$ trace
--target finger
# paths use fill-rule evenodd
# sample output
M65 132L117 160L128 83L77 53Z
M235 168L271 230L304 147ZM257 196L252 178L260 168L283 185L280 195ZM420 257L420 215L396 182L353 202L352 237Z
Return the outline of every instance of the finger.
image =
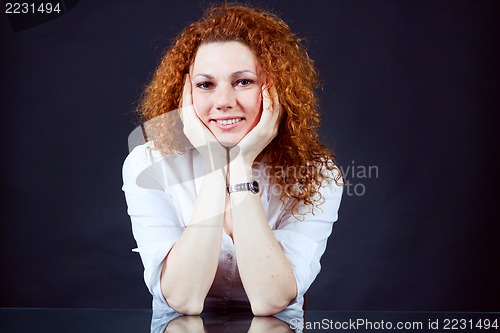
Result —
M263 100L263 112L261 118L261 122L268 123L275 123L279 121L281 113L281 109L277 92L274 86L268 87L270 86L263 86L263 92L262 90Z
M283 116L284 112L283 108L279 100L279 97L277 92L275 89L274 98L275 107L274 110L275 110L274 115L276 116L278 125L280 123Z
M192 101L192 92L191 83L190 79L189 74L186 74L185 79L183 90L182 102L182 106L188 106L193 104Z
M278 125L283 115L283 109L280 103L278 94L276 89L273 85L271 88L271 95L273 99L273 117Z
M272 112L279 111L280 107L279 99L277 91L275 87L273 86L271 86L269 90L268 88L268 93L272 99Z
M272 103L269 92L269 88L267 85L263 85L262 88L263 106L263 110L271 111L272 109Z
M258 124L263 123L268 123L269 121L272 117L272 111L273 105L272 107L272 102L269 91L269 87L267 85L263 85L262 88L263 108L261 119Z
M186 119L191 119L192 115L190 113L190 108L193 104L192 99L192 91L191 82L189 74L186 74L183 88L183 92L181 104L181 109L179 113L182 121L184 121L183 117L186 117Z

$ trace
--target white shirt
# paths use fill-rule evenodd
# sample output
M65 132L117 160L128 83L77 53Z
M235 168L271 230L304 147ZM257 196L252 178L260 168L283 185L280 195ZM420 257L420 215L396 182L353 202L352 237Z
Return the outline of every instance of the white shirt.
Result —
M151 148L149 142L135 148L125 160L123 168L123 186L128 206L128 213L131 217L133 234L138 246L134 251L139 252L145 269L144 276L145 282L153 297L153 310L173 311L163 297L160 286L160 276L164 259L174 244L180 237L191 217L196 197L201 185L203 173L201 156L195 149L166 157ZM325 201L320 207L300 218L294 217L289 210L283 208L292 202L290 200L283 205L276 187L269 182L269 177L265 175L266 167L264 163L254 165L253 177L260 185L259 193L269 225L291 264L297 282L298 296L287 308L288 312L298 316L302 315L303 296L320 271L320 259L325 250L328 238L336 220L343 189L332 181L328 182L320 190ZM235 307L249 305L238 271L234 245L231 238L222 229L223 235L217 272L207 297L206 304L211 305ZM301 211L308 212L310 206L301 205Z

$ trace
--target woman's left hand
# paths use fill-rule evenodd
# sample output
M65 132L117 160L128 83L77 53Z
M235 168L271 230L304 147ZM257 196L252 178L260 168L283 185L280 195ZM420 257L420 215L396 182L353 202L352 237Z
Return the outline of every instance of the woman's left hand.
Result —
M234 147L230 150L231 160L242 158L246 166L250 167L255 159L262 151L277 135L282 113L282 108L279 102L278 95L275 88L262 85L263 108L260 120L256 126Z

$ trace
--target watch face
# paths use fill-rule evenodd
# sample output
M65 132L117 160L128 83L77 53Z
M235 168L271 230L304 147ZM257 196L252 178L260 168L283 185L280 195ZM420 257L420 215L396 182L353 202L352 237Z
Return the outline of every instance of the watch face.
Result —
M259 186L258 182L254 180L251 184L251 192L256 193L260 192L259 191Z

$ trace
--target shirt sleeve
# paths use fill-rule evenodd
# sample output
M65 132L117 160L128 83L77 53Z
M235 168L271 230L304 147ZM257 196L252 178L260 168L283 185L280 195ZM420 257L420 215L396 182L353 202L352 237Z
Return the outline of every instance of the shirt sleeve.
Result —
M328 237L331 234L334 222L337 221L339 208L342 194L342 186L337 184L334 180L324 181L320 191L324 200L321 205L313 210L302 203L299 207L299 211L310 211L304 215L297 214L293 215L289 210L285 211L274 233L284 252L291 264L296 278L299 299L308 289L320 271L321 267L320 263L320 259L325 251Z
M123 187L128 207L128 213L131 219L133 234L138 246L134 251L140 254L144 267L144 277L145 283L154 299L153 304L159 304L167 305L161 291L160 278L164 259L174 244L180 237L184 228L180 223L173 201L161 171L161 164L146 144L135 148L126 159L123 166Z

